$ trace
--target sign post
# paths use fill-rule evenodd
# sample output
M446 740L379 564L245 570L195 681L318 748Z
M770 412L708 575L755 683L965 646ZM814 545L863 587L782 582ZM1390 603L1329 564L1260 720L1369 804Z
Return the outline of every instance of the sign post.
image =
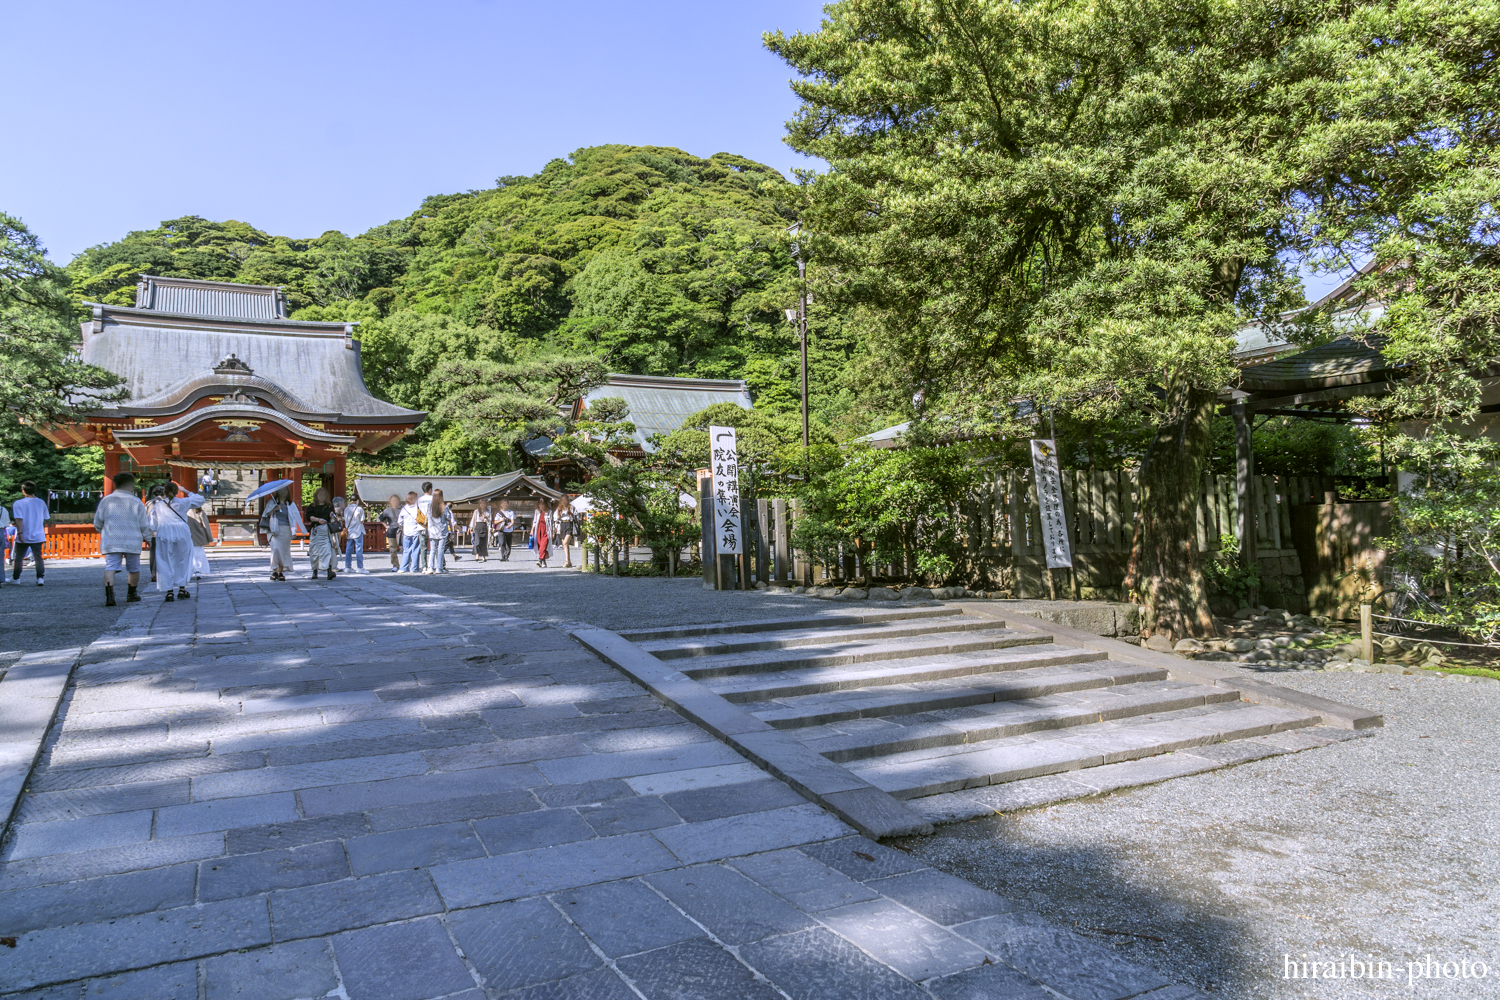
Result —
M1038 504L1040 511L1040 533L1045 549L1047 570L1072 567L1073 563L1067 526L1055 439L1031 439L1031 446Z
M713 517L714 543L718 576L718 589L735 589L735 560L743 550L743 525L738 471L736 430L730 427L709 426L713 488ZM723 567L723 557L730 557L727 581Z

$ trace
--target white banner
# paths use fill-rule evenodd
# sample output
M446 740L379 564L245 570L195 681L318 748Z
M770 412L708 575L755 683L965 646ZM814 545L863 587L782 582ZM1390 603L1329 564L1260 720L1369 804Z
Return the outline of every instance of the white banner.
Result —
M740 507L740 487L738 473L736 432L734 428L709 426L710 437L714 515L715 549L718 555L739 555L742 551L742 539L743 531Z
M1073 566L1064 510L1060 472L1054 439L1031 439L1031 446L1037 497L1040 510L1040 532L1046 555L1046 564L1049 569L1068 568Z

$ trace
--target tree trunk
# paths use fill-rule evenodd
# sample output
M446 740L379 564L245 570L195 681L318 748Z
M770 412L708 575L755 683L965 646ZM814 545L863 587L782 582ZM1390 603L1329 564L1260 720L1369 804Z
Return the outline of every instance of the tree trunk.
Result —
M1139 512L1125 585L1147 609L1156 631L1172 640L1216 635L1207 599L1195 523L1204 466L1211 447L1211 423L1216 395L1214 391L1177 384L1168 391L1166 412L1141 469Z

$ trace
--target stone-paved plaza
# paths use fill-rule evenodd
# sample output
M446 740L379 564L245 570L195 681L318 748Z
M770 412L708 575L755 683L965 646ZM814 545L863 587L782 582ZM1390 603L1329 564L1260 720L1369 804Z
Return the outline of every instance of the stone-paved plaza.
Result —
M925 862L915 853L873 843L667 709L557 628L417 589L386 575L269 583L260 558L219 556L191 602L133 604L82 653L0 854L0 938L0 995L31 1000L342 997L351 1000L523 998L1036 998L1181 1000L1198 992Z

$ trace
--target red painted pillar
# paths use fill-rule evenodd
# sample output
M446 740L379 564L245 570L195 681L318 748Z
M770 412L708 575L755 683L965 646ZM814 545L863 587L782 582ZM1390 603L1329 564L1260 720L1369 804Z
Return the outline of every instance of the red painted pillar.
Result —
M293 479L293 484L290 490L291 496L291 500L301 509L303 505L302 490L302 482L304 467L299 466L291 471L289 478Z
M334 458L334 474L333 497L346 496L346 456L340 455Z
M102 489L103 494L107 496L114 491L114 479L120 472L120 455L117 451L107 450L104 453L104 475Z

